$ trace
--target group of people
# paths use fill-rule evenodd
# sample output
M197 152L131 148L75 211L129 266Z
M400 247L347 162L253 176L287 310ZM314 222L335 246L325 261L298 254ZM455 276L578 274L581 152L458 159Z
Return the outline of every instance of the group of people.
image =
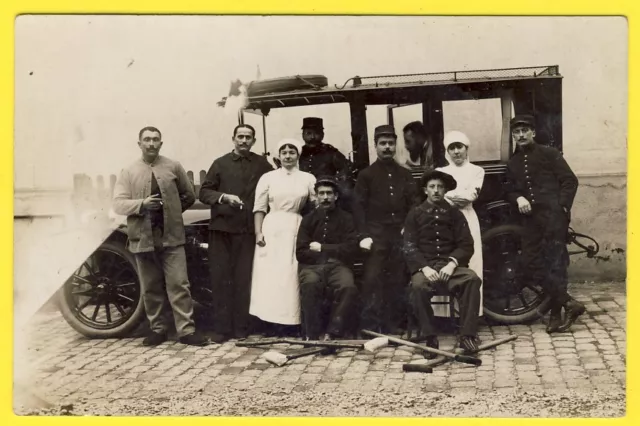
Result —
M448 166L436 167L429 138L420 122L409 123L403 130L404 142L410 157L404 165L396 161L397 136L392 125L377 126L373 135L377 159L351 182L350 162L334 146L324 143L323 120L311 116L303 119L302 134L304 146L295 139L284 139L277 145L277 170L262 156L252 152L256 131L248 124L237 125L232 134L233 150L214 161L200 187L199 199L211 208L208 244L211 286L214 297L212 342L220 343L232 338L244 338L257 329L283 335L298 327L304 337L311 340L340 338L361 328L396 334L408 312L417 320L420 335L430 347L439 347L433 316L448 316L448 305L431 305L434 298L455 296L460 318L459 346L466 351L478 350L477 326L482 310L482 246L479 222L473 207L483 185L484 169L469 162L470 139L460 131L450 131L443 137ZM168 324L162 308L170 303L180 342L204 346L208 341L195 327L185 259L182 213L195 202L195 192L181 164L160 155L161 133L156 127L145 127L138 134L143 157L122 171L114 189L114 211L128 216L129 250L135 254L142 290L142 297L152 332L142 343L151 346L166 341ZM558 150L535 144L535 124L531 116L517 116L510 122L517 149L507 167L507 196L518 208L527 231L522 244L531 284L541 286L554 298L548 332L565 331L584 310L584 306L570 297L566 291L568 256L565 243L570 211L578 181ZM362 259L363 275L360 286L354 280L353 265Z

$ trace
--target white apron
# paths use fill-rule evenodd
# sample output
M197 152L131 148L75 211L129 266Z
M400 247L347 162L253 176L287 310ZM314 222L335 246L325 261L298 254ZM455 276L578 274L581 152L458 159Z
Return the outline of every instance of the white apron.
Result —
M257 185L254 211L269 211L264 218L262 230L266 244L264 247L256 246L253 265L250 308L249 313L267 322L289 325L300 325L300 303L298 273L298 264L295 252L297 234L301 219L299 212L307 201L315 199L315 176L296 169L289 171L277 169L262 176Z
M445 198L450 195L466 199L470 203L460 209L467 221L474 244L474 253L469 262L469 269L473 270L480 279L483 280L483 264L481 232L478 217L471 203L476 200L478 196L477 188L481 188L484 180L484 168L472 164L468 161L461 166L457 166L450 160L450 166L435 169L453 176L457 183L456 189L445 194ZM441 317L449 317L449 309L448 305L441 305L433 305L434 315ZM480 304L479 315L483 316L483 293L481 284L480 291ZM448 296L434 296L431 300L437 302L450 300ZM459 307L456 300L456 308Z

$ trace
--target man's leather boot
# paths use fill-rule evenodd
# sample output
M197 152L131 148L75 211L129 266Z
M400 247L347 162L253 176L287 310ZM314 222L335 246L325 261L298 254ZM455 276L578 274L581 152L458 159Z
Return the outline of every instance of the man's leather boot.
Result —
M550 311L550 315L548 324L545 331L549 334L556 332L562 324L562 317L561 313L562 307L561 305L554 305Z
M563 322L558 328L557 332L564 332L569 330L578 317L586 312L586 307L581 303L574 299L570 299L564 306L565 310L565 317Z

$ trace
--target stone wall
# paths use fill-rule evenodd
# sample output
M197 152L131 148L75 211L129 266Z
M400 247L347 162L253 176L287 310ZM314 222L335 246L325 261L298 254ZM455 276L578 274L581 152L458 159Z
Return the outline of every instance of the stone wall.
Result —
M597 281L622 280L626 279L627 219L627 179L626 174L593 174L589 175L579 175L580 185L573 207L571 227L577 232L594 237L600 245L600 251L596 257L590 259L583 255L572 256L569 273L571 281L586 280Z

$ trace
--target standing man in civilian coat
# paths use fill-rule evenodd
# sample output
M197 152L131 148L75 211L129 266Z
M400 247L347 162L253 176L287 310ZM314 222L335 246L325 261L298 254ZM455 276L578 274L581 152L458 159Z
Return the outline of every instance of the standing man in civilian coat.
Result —
M185 233L182 213L195 202L195 194L191 183L181 163L158 154L163 143L161 133L157 128L148 126L140 130L138 144L142 152L141 158L122 170L116 182L114 190L113 208L115 213L127 216L128 249L134 253L139 274L143 301L151 332L143 341L143 346L156 346L167 340L168 319L163 310L166 305L171 305L175 327L181 343L197 346L207 345L206 339L196 331L193 316L193 301L191 297L184 246L185 242Z
M202 202L211 206L211 217L209 225L209 247L208 251L210 270L211 286L214 297L213 327L215 332L211 339L219 344L231 338L245 338L249 332L249 308L251 289L251 277L255 244L253 209L256 185L262 175L273 169L264 157L250 151L255 142L255 130L251 125L241 124L234 129L232 140L234 144L233 151L215 160L210 168L200 189L199 198Z
M401 166L394 160L397 138L393 125L383 125L375 128L374 141L378 160L360 172L355 188L356 208L356 219L359 235L360 247L369 253L364 265L363 287L361 291L363 304L361 316L361 327L391 333L396 333L405 309L403 301L406 287L409 278L403 255L403 243L402 230L407 214L417 200L417 188L410 172Z
M542 287L552 300L550 319L547 329L548 333L567 331L579 316L585 312L585 306L570 296L567 291L569 257L566 244L571 209L578 186L577 178L559 151L554 148L540 145L535 142L535 127L534 118L529 115L517 115L511 121L512 136L518 148L507 164L507 197L512 204L516 205L520 213L525 232L522 238L523 264L527 269L523 275L529 279L526 285ZM563 306L565 310L564 320L561 315Z

